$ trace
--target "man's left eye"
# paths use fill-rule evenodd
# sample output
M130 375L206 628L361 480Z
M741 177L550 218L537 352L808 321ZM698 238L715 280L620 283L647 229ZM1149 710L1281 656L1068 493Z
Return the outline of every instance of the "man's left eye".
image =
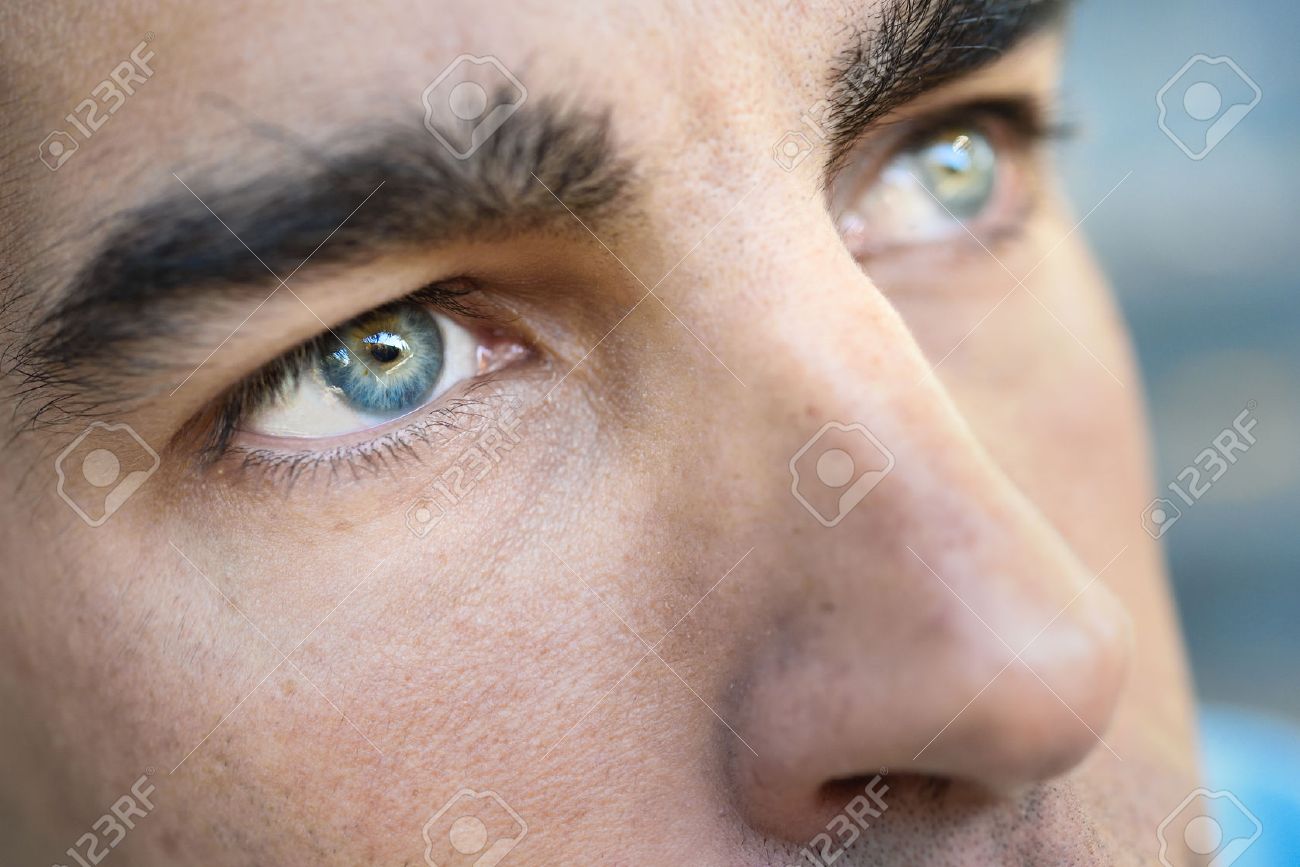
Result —
M244 419L241 427L249 433L277 437L334 437L371 429L422 408L453 387L479 373L479 347L474 335L451 319L416 301L403 301L366 313L319 339L296 355L278 393Z
M912 177L930 193L936 204L943 208L945 213L963 222L976 218L983 212L993 193L997 169L997 155L990 140L980 130L959 128L941 132L906 155Z
M977 235L996 233L1022 217L1027 193L1018 161L1026 149L1016 145L1014 132L991 122L964 122L943 126L908 140L876 165L874 170L838 183L833 196L837 222L846 243L856 256L866 257L896 249L964 239L968 228Z

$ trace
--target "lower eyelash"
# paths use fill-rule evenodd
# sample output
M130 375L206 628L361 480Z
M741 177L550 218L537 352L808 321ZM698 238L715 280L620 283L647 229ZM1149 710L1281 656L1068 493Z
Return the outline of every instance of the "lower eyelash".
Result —
M229 446L220 457L223 463L229 461L240 475L256 474L258 482L283 484L287 493L297 481L315 479L318 473L328 473L329 481L337 481L344 472L354 480L382 475L395 469L389 462L412 459L423 462L422 450L446 448L473 430L477 422L493 420L501 404L517 405L516 399L501 393L474 397L473 392L483 389L492 382L484 377L471 385L467 395L431 405L418 419L400 428L355 444L339 446L332 449L294 452L258 447Z

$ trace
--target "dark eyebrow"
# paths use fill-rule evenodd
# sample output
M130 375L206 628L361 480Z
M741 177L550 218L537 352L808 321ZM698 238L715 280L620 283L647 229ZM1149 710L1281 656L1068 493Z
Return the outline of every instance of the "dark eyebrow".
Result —
M387 127L361 137L363 141L333 155L294 152L289 165L231 186L212 189L193 176L174 183L175 192L106 219L107 235L38 324L21 361L47 385L65 378L73 385L79 369L120 359L122 345L159 334L159 321L195 321L197 300L210 293L260 295L310 258L309 269L365 262L393 249L537 229L553 222L572 229L575 215L597 220L622 199L631 178L631 164L615 151L607 115L584 113L543 101L524 105L468 158L458 159L421 125Z
M1072 0L886 0L872 23L854 32L849 45L839 57L832 83L827 119L830 132L830 166L834 168L870 124L924 93L991 63L1032 33L1062 18Z

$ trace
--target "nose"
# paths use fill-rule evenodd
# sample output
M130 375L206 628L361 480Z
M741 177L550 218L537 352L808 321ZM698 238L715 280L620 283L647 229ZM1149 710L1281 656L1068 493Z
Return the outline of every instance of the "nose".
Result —
M1068 770L1098 747L1119 695L1128 652L1128 618L1098 576L1109 563L1084 563L984 450L926 363L903 323L854 267L813 302L783 308L768 338L772 360L765 392L799 398L768 410L773 464L791 454L791 496L776 497L765 519L770 626L752 652L738 715L749 748L735 752L735 784L750 822L768 834L804 843L844 806L844 783L886 770L962 782L1006 795Z

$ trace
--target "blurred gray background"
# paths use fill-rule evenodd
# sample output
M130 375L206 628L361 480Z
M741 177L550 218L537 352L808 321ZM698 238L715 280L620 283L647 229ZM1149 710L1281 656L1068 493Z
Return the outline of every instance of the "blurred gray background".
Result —
M1078 136L1062 146L1062 162L1074 207L1082 217L1130 170L1131 175L1082 227L1114 284L1134 335L1151 403L1160 488L1164 488L1253 399L1258 442L1163 535L1201 699L1239 704L1300 722L1300 321L1299 232L1300 204L1300 5L1293 0L1081 0L1075 16L1064 89L1065 119L1079 122ZM1188 157L1159 128L1156 93L1196 54L1231 57L1262 91L1260 102L1199 162ZM1170 117L1183 133L1207 125L1188 116L1182 96L1190 82L1212 80L1218 88L1251 95L1225 66L1199 66L1170 90Z

